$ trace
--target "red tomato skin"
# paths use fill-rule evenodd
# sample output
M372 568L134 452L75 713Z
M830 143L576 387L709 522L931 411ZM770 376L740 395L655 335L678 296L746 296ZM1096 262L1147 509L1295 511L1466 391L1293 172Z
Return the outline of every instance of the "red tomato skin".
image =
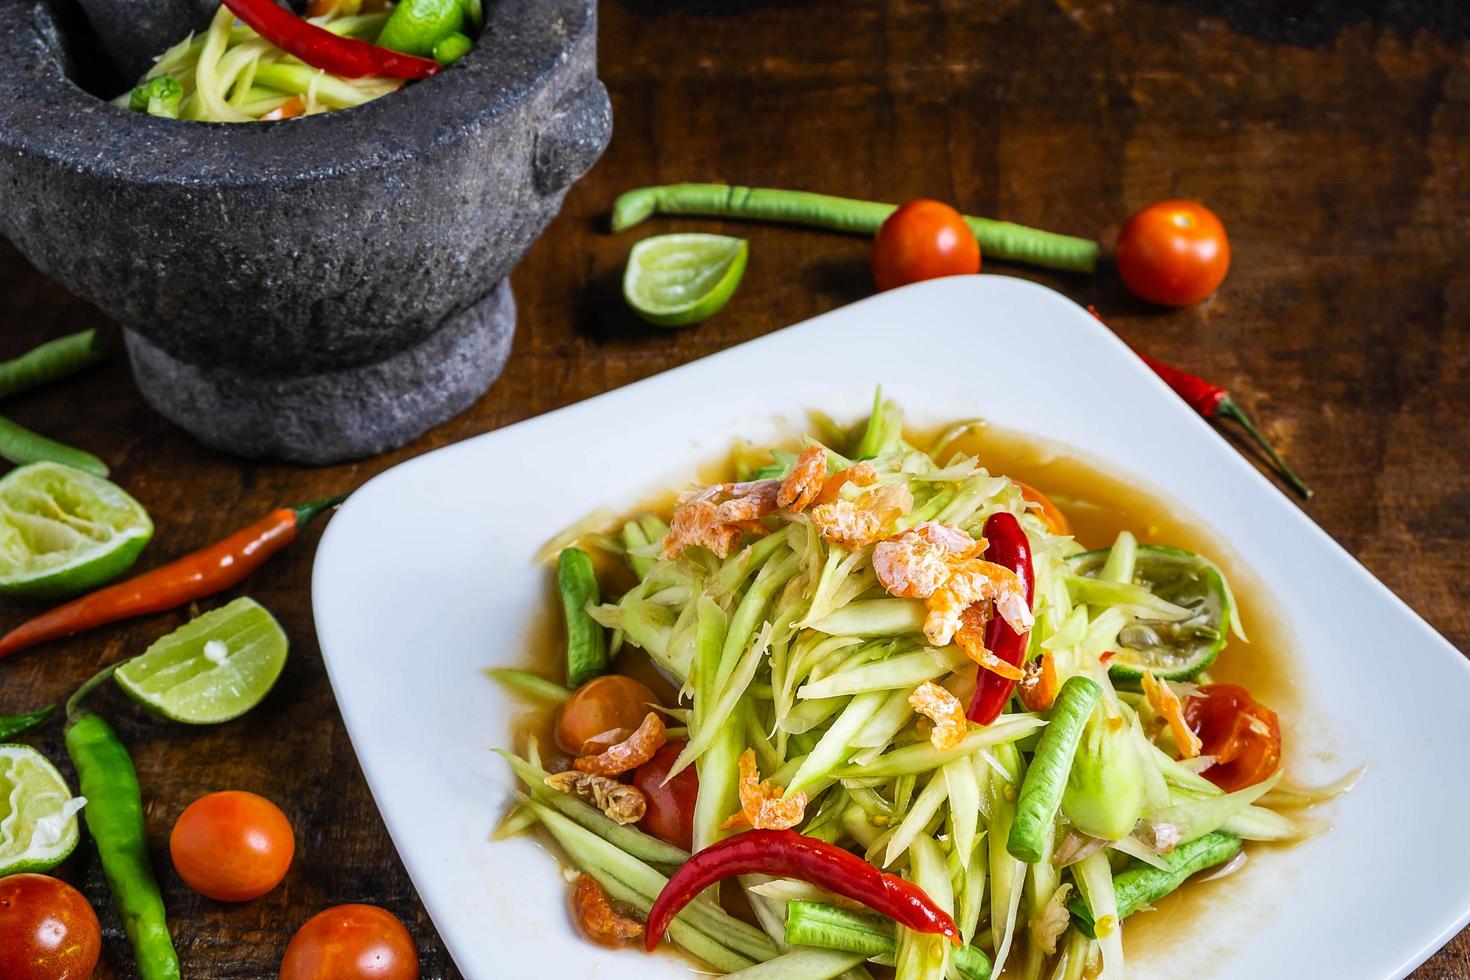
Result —
M658 703L657 698L647 686L633 678L617 674L607 674L584 683L558 711L554 735L558 748L573 756L583 755L586 740L613 729L636 730L651 709L649 705Z
M69 884L48 876L36 874L19 874L0 879L0 978L7 980L86 980L91 976L100 956L100 926L96 915L84 896Z
M667 773L687 743L681 740L668 742L646 763L635 771L632 784L642 792L647 800L647 810L638 825L643 831L686 850L692 850L694 809L699 785L695 765L686 766L671 782L664 783Z
M1275 712L1256 701L1245 688L1231 684L1212 684L1199 687L1200 696L1184 699L1185 720L1202 741L1202 754L1218 757L1217 762L1202 774L1226 792L1233 792L1258 783L1270 777L1280 765L1281 743L1279 719Z
M420 973L419 957L413 939L398 918L380 907L361 904L346 904L324 910L304 923L290 941L281 963L280 980L418 980Z
M185 809L176 822L170 837L170 852L176 870L189 887L208 898L228 902L250 901L269 892L284 879L294 855L294 835L288 818L273 803L251 792L225 791L204 796Z
M927 199L918 199L900 206L882 224L875 237L871 258L872 275L879 290L886 290L928 279L977 273L981 265L981 254L978 242L961 214L947 204Z
M1197 303L1214 293L1223 281L1229 268L1231 252L1225 229L1218 217L1203 205L1188 200L1166 200L1149 205L1132 216L1120 232L1114 258L1124 283L1135 296L1158 305L1179 307Z

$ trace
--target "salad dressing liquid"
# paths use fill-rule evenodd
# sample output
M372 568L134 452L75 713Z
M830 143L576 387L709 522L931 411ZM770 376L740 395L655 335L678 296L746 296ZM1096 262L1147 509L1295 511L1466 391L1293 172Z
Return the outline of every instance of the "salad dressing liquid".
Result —
M1250 644L1233 638L1208 673L1213 681L1241 684L1280 715L1289 760L1296 687L1290 668L1291 635L1271 595L1238 555L1183 507L1068 447L1051 444L1023 433L986 426L953 440L953 451L976 456L987 470L1023 481L1049 496L1065 514L1079 543L1089 549L1109 547L1120 531L1130 530L1142 544L1167 544L1190 550L1214 560L1230 581ZM1193 881L1158 903L1152 911L1131 916L1124 929L1129 957L1145 962L1156 947L1162 956L1214 904L1229 900L1229 885ZM561 615L553 584L549 584L543 609L526 640L524 669L546 676L556 676L564 658ZM677 690L642 651L625 645L616 660L616 669L647 684L665 705L676 704ZM537 738L548 764L559 754L553 739L555 711L537 707L516 720L513 745L522 750L529 736ZM634 583L622 560L590 548L605 594L616 595ZM675 494L662 490L629 513L655 512L667 518L675 502ZM754 923L754 916L738 887L722 890L723 903L731 913ZM733 479L733 464L726 459L699 468L700 481L710 483ZM937 431L906 433L909 442L922 448L933 444ZM890 969L868 966L875 977L891 976ZM1270 849L1255 843L1251 851L1258 855Z

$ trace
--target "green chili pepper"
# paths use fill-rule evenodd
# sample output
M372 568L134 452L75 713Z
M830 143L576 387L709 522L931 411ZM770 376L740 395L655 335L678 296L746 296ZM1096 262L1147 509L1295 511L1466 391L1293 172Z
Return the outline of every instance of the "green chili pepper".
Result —
M78 776L80 794L88 800L83 816L97 848L119 918L133 950L140 980L181 980L180 966L167 925L162 897L150 861L139 785L131 757L111 727L97 714L78 710L78 702L94 687L110 678L114 668L109 668L86 683L68 703L68 720L65 732L66 747Z
M107 466L99 457L40 435L4 417L0 417L0 457L18 465L41 461L50 461L70 466L101 477L105 477L110 473Z
M587 605L600 602L600 591L590 556L584 550L573 547L564 549L558 557L557 579L567 630L567 683L574 689L592 678L606 672L608 665L607 644L604 628L587 613Z
M63 378L98 363L106 358L106 351L98 341L96 329L89 329L42 344L20 356L0 363L0 397L7 397Z
M55 704L45 708L15 716L0 716L0 742L5 742L18 736L36 727L49 718L55 711Z

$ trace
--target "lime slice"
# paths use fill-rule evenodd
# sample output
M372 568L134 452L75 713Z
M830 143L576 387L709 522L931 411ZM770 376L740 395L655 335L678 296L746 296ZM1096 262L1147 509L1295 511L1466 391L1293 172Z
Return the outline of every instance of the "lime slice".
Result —
M1119 632L1119 648L1110 664L1110 676L1117 681L1137 681L1146 670L1163 679L1183 681L1193 679L1211 665L1227 642L1233 604L1225 579L1213 563L1192 552L1168 546L1146 545L1138 547L1132 582L1149 590L1154 596L1191 611L1192 615L1180 621L1138 619ZM1072 556L1069 561L1075 574L1096 578L1103 568L1112 549L1105 549Z
M77 813L85 804L85 800L73 797L61 774L46 758L33 748L21 745L0 745L0 877L21 873L47 871L64 861L73 851L79 839Z
M466 17L465 0L400 0L393 10L376 40L377 45L421 57L430 57L437 42L462 29Z
M748 241L738 238L707 234L671 234L647 238L637 243L630 253L623 283L624 298L644 320L659 326L685 326L700 322L720 310L732 296L742 278L748 255Z
M272 615L254 600L244 596L196 618L152 644L144 653L122 664L113 675L121 688L144 706L169 719L188 724L216 724L239 717L263 700L278 678L284 666L288 648L288 638Z
M84 593L124 572L134 562L151 537L154 525L139 503L112 482L71 467L51 462L38 462L14 469L0 480L0 595L52 598Z

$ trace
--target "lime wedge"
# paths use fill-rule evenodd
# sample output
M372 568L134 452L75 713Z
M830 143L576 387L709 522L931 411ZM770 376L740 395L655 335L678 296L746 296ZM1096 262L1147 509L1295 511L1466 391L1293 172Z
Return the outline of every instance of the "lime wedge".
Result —
M1189 611L1188 618L1176 621L1138 619L1118 633L1119 648L1110 662L1109 675L1117 682L1136 682L1146 670L1160 679L1190 681L1210 666L1227 643L1234 600L1220 570L1208 560L1184 549L1157 545L1138 546L1132 581L1157 597ZM1105 566L1111 549L1076 554L1068 559L1074 574L1095 578Z
M623 282L624 298L644 320L659 326L685 326L700 322L720 310L730 299L742 278L748 255L748 241L738 238L707 234L671 234L647 238L637 243L630 254Z
M119 575L131 565L150 539L154 528L147 513L137 501L112 482L68 466L50 462L38 462L14 469L0 480L0 595L52 598L83 593Z
M152 644L144 653L122 664L113 675L121 688L138 702L166 718L188 724L216 724L239 717L262 701L276 682L284 666L288 648L288 638L272 615L254 600L244 596L196 618Z
M79 836L76 814L85 804L85 800L73 797L60 773L46 758L33 748L21 745L0 745L0 877L23 873L47 871L64 861L76 847Z

